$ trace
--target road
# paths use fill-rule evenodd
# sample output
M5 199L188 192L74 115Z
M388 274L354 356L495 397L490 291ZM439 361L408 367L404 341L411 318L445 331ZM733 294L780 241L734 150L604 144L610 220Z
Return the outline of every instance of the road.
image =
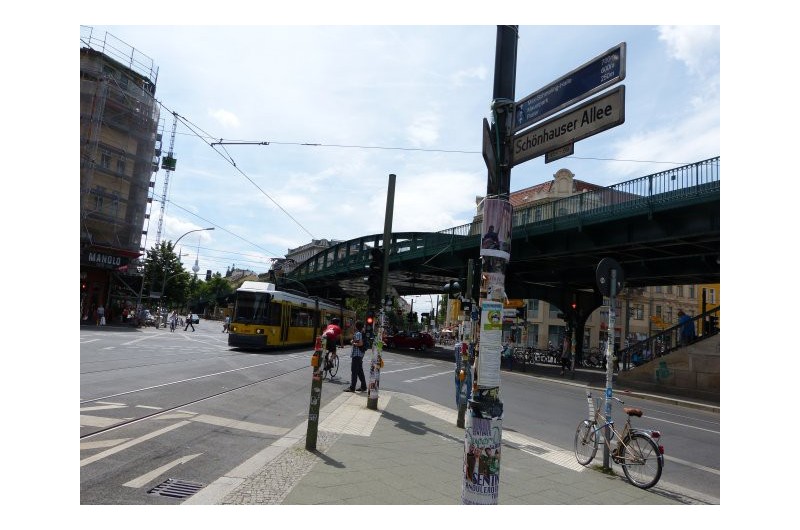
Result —
M118 330L82 327L81 336L81 456L81 504L178 504L180 500L149 492L171 477L190 489L209 484L303 422L308 416L311 374L309 349L264 353L231 350L218 322L201 321L196 332L147 328ZM642 408L646 414L634 424L662 430L667 460L658 491L692 504L719 504L719 414L632 398L625 403ZM501 389L504 408L503 433L515 433L569 450L576 425L586 414L585 387L563 380L550 380L519 373L503 372ZM450 409L454 408L453 365L446 357L396 351L386 352L381 389L413 394ZM323 403L335 397L347 384L349 363L345 354L339 376L343 379L323 384Z

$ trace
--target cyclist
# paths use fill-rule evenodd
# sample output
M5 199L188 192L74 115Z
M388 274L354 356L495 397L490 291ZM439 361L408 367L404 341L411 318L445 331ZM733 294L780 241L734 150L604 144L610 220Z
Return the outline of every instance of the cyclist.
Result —
M341 339L342 335L342 331L339 318L333 317L321 336L326 337L326 348L324 370L327 370L331 368L330 354L332 353L336 355L337 344Z

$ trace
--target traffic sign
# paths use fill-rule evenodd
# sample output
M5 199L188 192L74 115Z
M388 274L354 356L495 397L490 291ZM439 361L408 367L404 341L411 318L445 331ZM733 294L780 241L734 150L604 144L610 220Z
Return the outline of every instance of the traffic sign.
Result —
M517 132L603 89L623 80L625 76L626 43L622 42L565 75L517 102L514 111L514 127L513 132Z
M483 156L492 181L496 181L496 161L497 157L494 143L492 142L490 126L487 119L483 117Z
M514 136L512 148L512 167L526 161L624 123L625 115L625 85L617 88L593 98L581 106L557 116L545 122Z
M624 285L624 271L618 262L612 258L605 258L600 261L596 270L596 279L599 291L603 296L612 297L611 288L611 271L616 270L615 274L616 284L613 295L615 296L619 295Z

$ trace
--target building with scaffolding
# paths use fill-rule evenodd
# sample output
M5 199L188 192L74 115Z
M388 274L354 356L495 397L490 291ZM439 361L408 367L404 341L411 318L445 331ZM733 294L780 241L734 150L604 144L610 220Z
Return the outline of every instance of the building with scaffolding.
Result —
M81 26L80 53L80 240L81 322L93 322L98 307L104 306L107 320L120 321L124 308L131 312L141 300L144 267L140 257L144 255L156 174L159 164L161 138L159 134L159 106L154 97L158 71L152 59L107 33L97 34L91 27Z

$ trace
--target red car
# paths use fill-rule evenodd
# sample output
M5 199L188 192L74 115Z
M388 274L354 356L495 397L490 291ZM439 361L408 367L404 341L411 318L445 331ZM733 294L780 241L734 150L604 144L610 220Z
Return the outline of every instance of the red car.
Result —
M430 334L422 332L417 332L399 331L398 333L384 337L384 344L389 348L412 348L418 350L425 351L429 348L434 348L434 339Z

